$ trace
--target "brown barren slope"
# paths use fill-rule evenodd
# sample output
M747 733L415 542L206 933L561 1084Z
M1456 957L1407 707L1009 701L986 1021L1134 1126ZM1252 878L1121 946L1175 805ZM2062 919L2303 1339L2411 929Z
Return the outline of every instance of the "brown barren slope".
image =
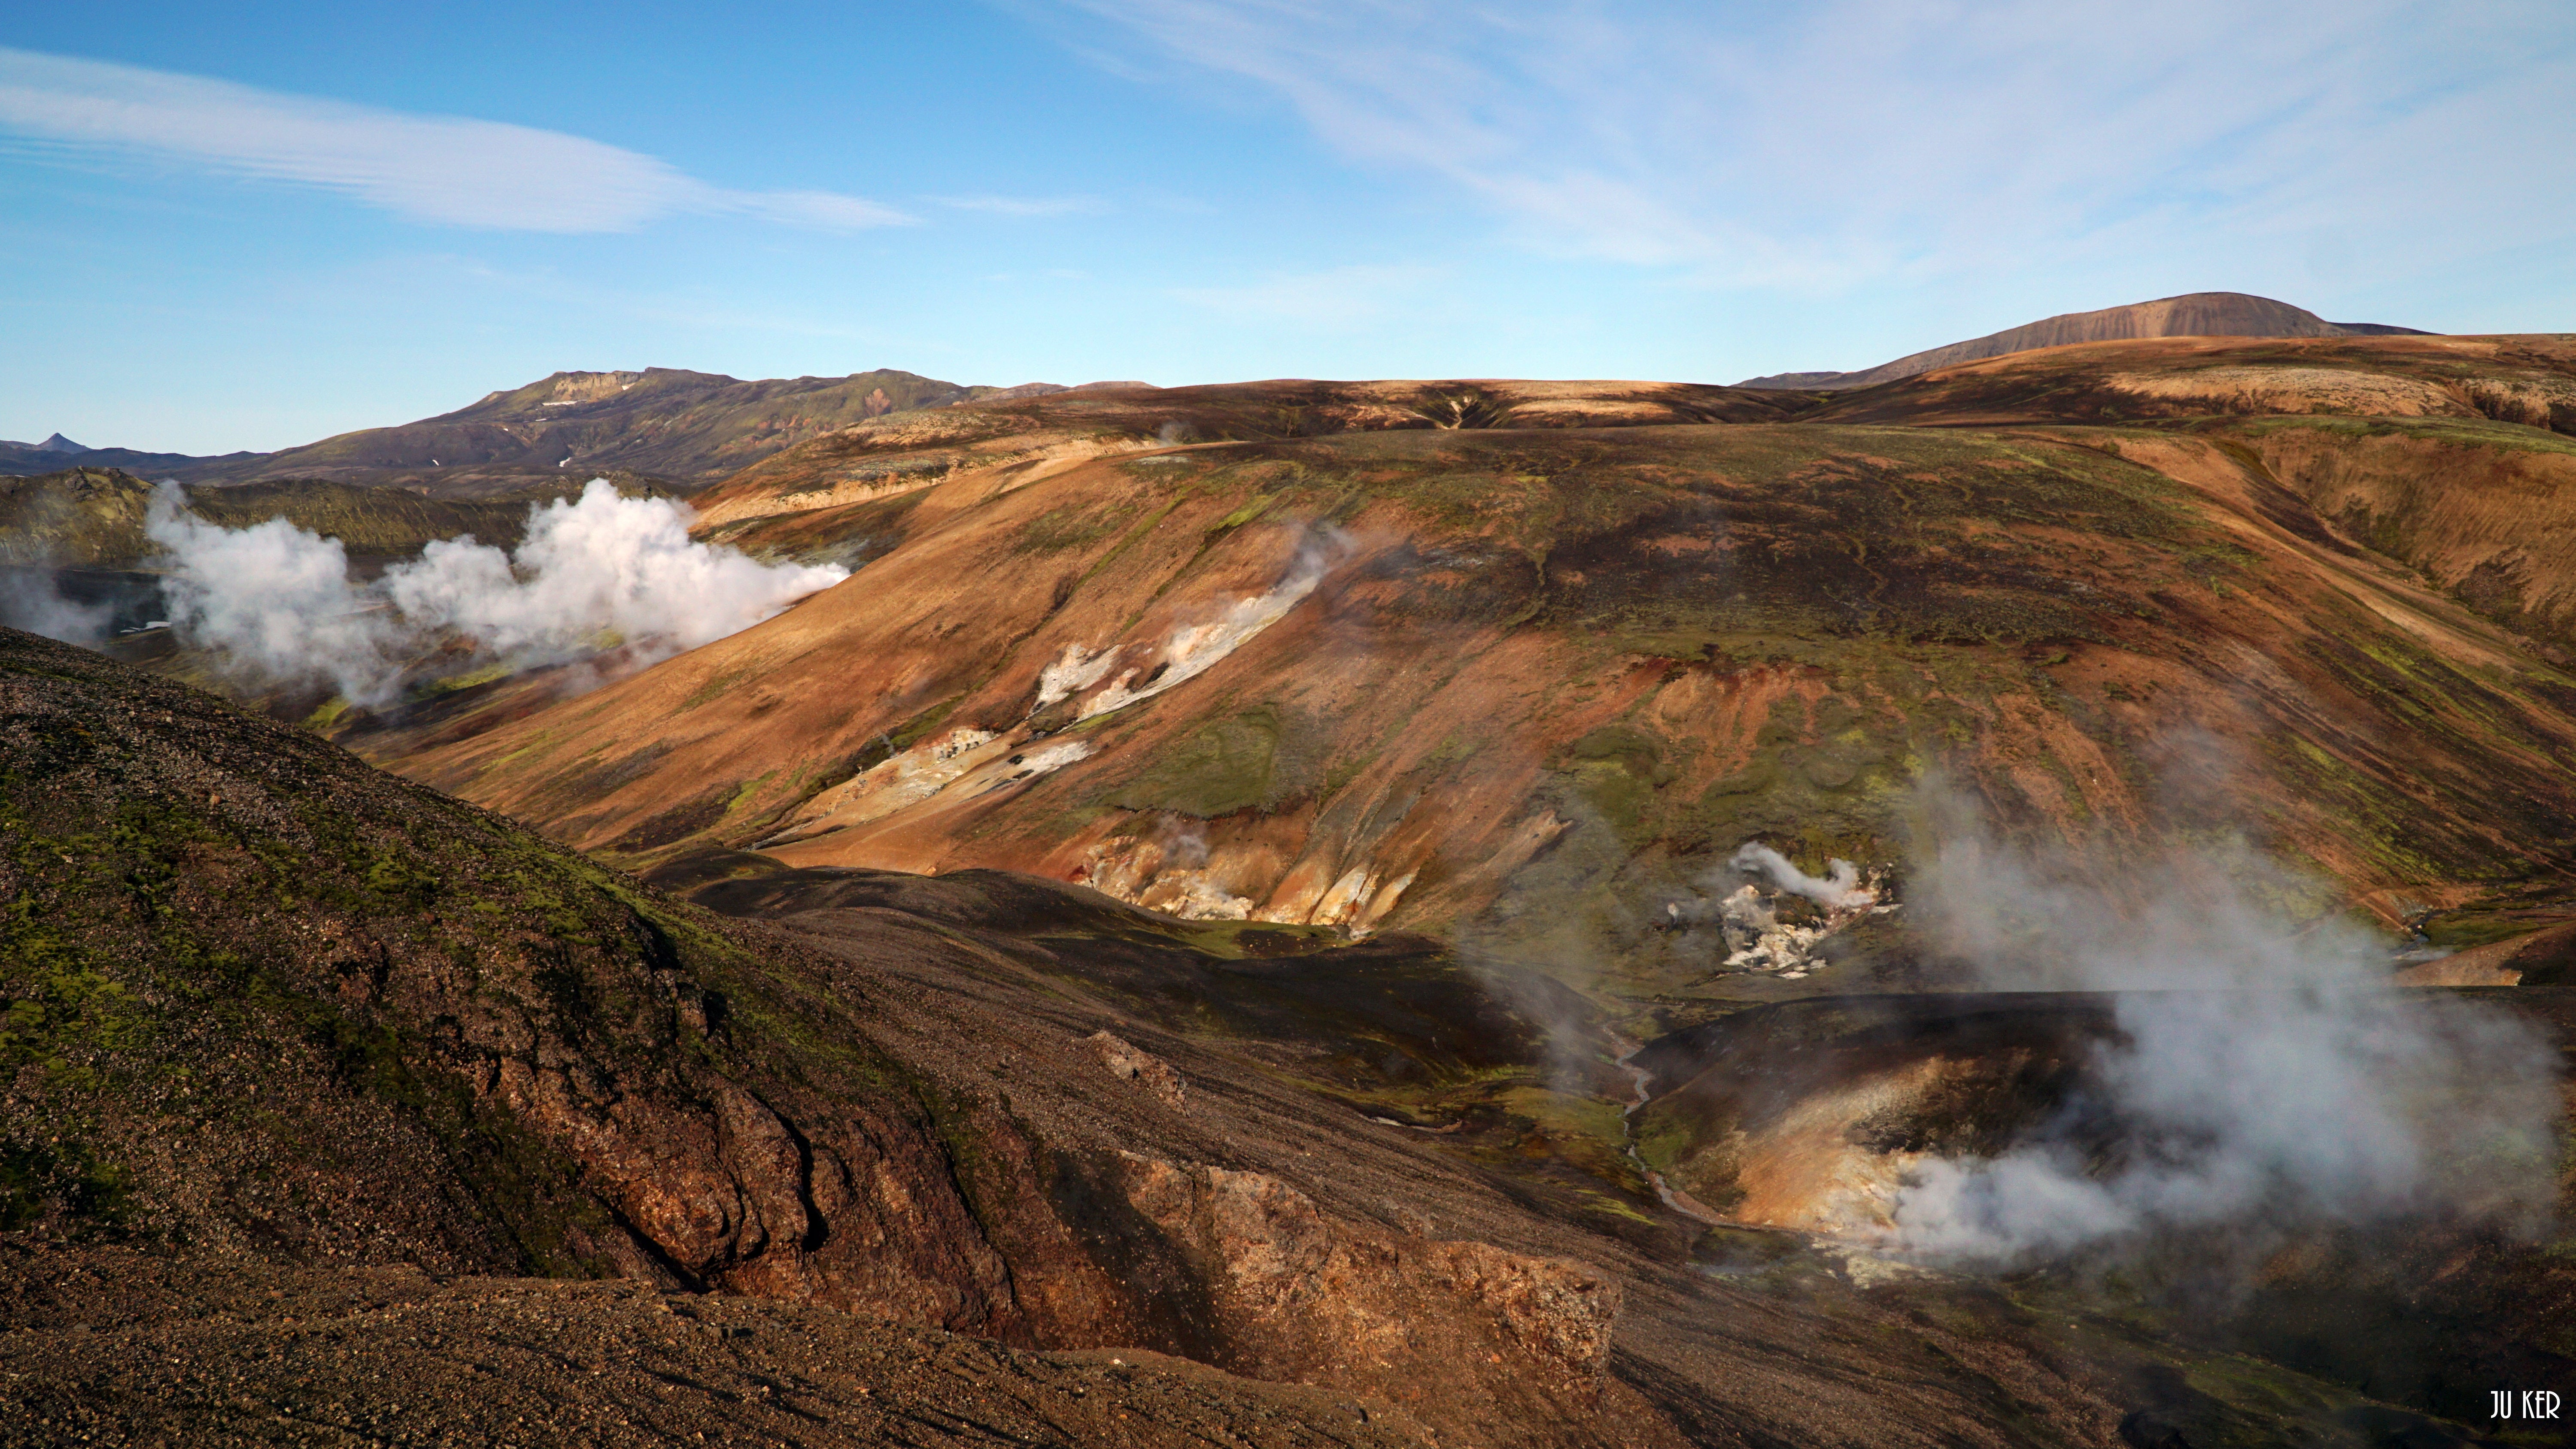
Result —
M1334 433L941 471L896 499L853 505L880 556L849 582L770 623L574 701L464 702L356 745L374 757L620 859L756 844L782 861L934 870L993 864L1076 880L1182 914L1547 941L1558 962L1611 961L1628 990L1723 990L1702 941L1648 928L1745 838L1871 862L1896 855L1915 779L1935 769L1965 781L2011 829L2112 843L2231 823L2320 877L2385 918L2569 885L2576 682L2416 574L2343 538L2241 446L2187 434L2136 439L1799 424ZM2228 820L2187 818L2172 784L2223 760ZM800 524L828 543L828 511L721 521L717 537Z
M710 528L761 517L842 507L908 493L951 474L1001 469L1015 485L1084 459L1190 442L1264 441L1365 431L1554 428L1784 420L1812 400L1799 394L1673 383L1472 380L1325 382L1294 380L1165 389L1083 389L1009 404L993 403L909 415L853 427L745 470L695 500Z
M745 380L678 369L648 368L638 372L560 372L517 389L498 390L454 412L401 425L364 429L277 452L191 460L164 470L191 482L233 483L256 479L318 478L371 486L392 485L455 498L484 497L604 474L693 488L796 444L893 411L944 406L1004 390L966 387L891 369L841 377Z
M2264 342L2189 340L2059 348L1958 367L1833 401L1806 417L1940 426L2075 423L2104 431L2079 435L2110 448L2135 448L2140 428L2208 437L2306 503L2340 538L2410 566L2457 599L2547 650L2564 651L2576 636L2576 399L2576 340L2561 335Z
M1254 955L1244 933L1158 919L1081 889L1015 876L765 878L719 885L773 926L724 922L204 695L29 636L0 632L0 808L9 832L0 1111L0 1367L12 1389L0 1443L58 1443L84 1432L231 1443L353 1435L410 1443L525 1441L524 1417L590 1443L795 1430L815 1443L1008 1443L1004 1424L1060 1444L1420 1442L1526 1445L2037 1445L2105 1439L2133 1398L2129 1369L2172 1355L2117 1339L2081 1349L1969 1292L1934 1320L1808 1263L1782 1292L1698 1270L1694 1228L1613 1179L1573 1179L1355 1110L1344 1093L1532 1068L1550 1047L1503 979L1466 972L1426 943L1381 942L1305 958ZM629 1279L618 1289L495 1281L527 1275ZM1114 1362L1129 1347L1211 1366Z

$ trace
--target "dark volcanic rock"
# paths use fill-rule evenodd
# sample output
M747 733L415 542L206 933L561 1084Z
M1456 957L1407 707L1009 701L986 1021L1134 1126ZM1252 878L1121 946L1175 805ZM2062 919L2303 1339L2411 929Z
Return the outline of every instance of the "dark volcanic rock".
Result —
M514 825L378 774L333 747L80 652L9 634L0 667L0 807L13 847L0 872L9 896L5 1132L9 1217L301 1261L413 1262L448 1271L626 1272L680 1285L784 1287L986 1332L1019 1329L1002 1264L979 1242L927 1116L895 1065L851 1034L822 1062L796 1059L779 1039L828 1007L817 984L767 963L783 952L547 846Z

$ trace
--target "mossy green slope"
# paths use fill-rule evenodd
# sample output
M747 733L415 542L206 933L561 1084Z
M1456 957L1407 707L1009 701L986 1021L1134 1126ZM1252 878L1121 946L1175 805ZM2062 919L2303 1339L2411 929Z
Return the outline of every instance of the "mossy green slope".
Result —
M535 1020L611 1068L638 1068L685 1046L674 1003L749 960L720 935L508 823L392 781L312 737L249 718L214 699L9 630L0 636L0 834L5 834L0 1071L13 1083L4 1113L11 1220L320 1255L415 1256L485 1269L581 1271L607 1218L572 1188L573 1167L472 1090L466 1020L481 1011Z
M251 1252L293 1261L406 1261L451 1271L638 1274L698 1286L804 1254L818 1209L794 1206L801 1174L844 1157L913 1175L935 1160L930 1113L901 1067L871 1044L810 959L545 843L515 824L383 775L315 737L244 715L212 697L30 635L0 634L0 1082L0 1213L8 1228L134 1237L192 1251ZM869 1272L937 1280L972 1218L934 1165L906 1189L913 1216ZM801 1166L764 1165L742 1142L776 1139L782 1112L811 1121Z

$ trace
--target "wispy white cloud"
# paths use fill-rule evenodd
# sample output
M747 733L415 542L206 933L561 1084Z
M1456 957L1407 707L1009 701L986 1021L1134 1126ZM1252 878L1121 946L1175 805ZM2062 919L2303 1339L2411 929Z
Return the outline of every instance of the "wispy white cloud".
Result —
M930 197L938 205L954 209L1014 218L1047 218L1071 215L1094 215L1108 212L1111 208L1104 199L1086 196L1044 197L1028 198L992 195Z
M837 231L859 230L882 226L915 224L918 218L876 202L837 193L808 190L753 192L705 188L704 198L695 206L673 208L739 213L771 221Z
M626 231L674 214L739 214L796 225L843 230L907 223L913 218L873 201L821 191L739 192L698 180L653 157L575 135L471 118L415 115L339 101L282 94L224 81L0 47L0 132L25 139L36 152L71 161L138 155L232 176L312 187L344 194L412 220L467 227L569 233Z
M2354 236L2367 265L2576 237L2576 12L2557 0L2499 0L2468 7L2409 0L2289 0L2267 8L2207 0L2138 7L2123 0L1825 0L1802 6L1506 0L1470 7L1420 0L1063 0L1189 65L1256 82L1288 101L1318 137L1353 160L1431 173L1483 200L1530 244L1551 252L1686 269L1719 282L1820 287L2133 248L2183 249L2324 232Z

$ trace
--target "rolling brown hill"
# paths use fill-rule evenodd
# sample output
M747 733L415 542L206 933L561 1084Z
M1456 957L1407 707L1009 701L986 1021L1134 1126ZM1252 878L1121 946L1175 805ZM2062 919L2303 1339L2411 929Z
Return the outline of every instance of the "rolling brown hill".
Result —
M2456 1444L2489 1376L2556 1371L2549 1335L2567 1276L2544 1250L2446 1259L2436 1306L2456 1330L2423 1356L2413 1278L2276 1305L2301 1270L2275 1275L2255 1317L2222 1325L2056 1283L1874 1273L1835 1243L1703 1222L1663 1201L1616 1145L1619 1043L1569 994L1418 937L1339 945L1330 931L1161 917L1066 883L984 870L925 877L707 856L660 877L683 901L196 691L33 637L0 631L0 881L13 905L0 920L0 1369L13 1387L0 1444L140 1440L640 1443L785 1435L806 1444L1319 1444L2043 1446L2177 1432L2215 1444ZM1693 1109L1724 1037L1683 1030L1651 1047L1663 1122ZM1997 1003L1942 997L1909 1040L1903 1002L1876 1007L1876 1054L1980 1051L1943 1024ZM1750 1016L1736 1037L1836 1040L1851 1011ZM1948 1130L1955 1104L1880 1102L1870 1129L1884 1137ZM2006 1046L2050 1032L2055 1002L1994 1032Z
M174 472L186 482L228 482L293 477L400 486L456 498L523 490L532 484L624 472L687 488L715 480L789 446L889 413L945 406L983 396L1054 390L1043 385L1009 389L951 384L894 369L831 378L744 380L677 369L649 368L639 372L561 372L520 388L497 391L460 410L400 426L361 430L275 453L204 460Z
M2171 448L2162 438L2190 437L2221 449L2331 522L2338 536L2417 569L2471 608L2555 652L2576 647L2576 432L2576 341L2564 336L2288 340L2256 343L2196 339L2056 348L1954 367L1835 399L1808 416L1817 420L1950 427L2081 424L2102 447Z
M408 424L366 429L275 452L197 456L85 447L56 435L37 445L0 442L0 476L39 476L74 468L211 484L313 479L404 489L459 500L521 495L605 475L632 489L698 486L788 446L887 413L987 398L1002 400L1068 391L1056 385L960 386L893 369L832 378L746 380L674 369L649 368L639 372L560 372L523 387L494 391L465 409Z
M2480 485L2436 478L2467 447L2553 500L2560 439L2526 423L2458 420L2485 433L2398 446L2390 429L2171 409L2157 424L2073 422L2094 392L2046 390L2007 428L1856 421L1956 386L1941 375L1840 400L1793 423L1654 423L1650 409L1744 407L1759 395L1602 384L1557 406L1634 426L1328 429L1312 408L1281 427L1277 384L968 407L818 441L708 491L706 535L778 552L874 559L850 581L767 624L575 700L552 702L541 679L483 686L350 743L371 757L621 861L748 846L787 864L1030 870L1187 915L1435 933L1520 951L1630 1003L1719 1002L1844 988L1846 979L1721 971L1712 938L1660 928L1745 839L1772 841L1806 863L1896 860L1923 776L1957 780L2010 832L2120 850L2212 828L2238 829L2325 884L2310 904L2453 933L2526 929L2576 885L2576 687L2531 632L2558 615L2557 559L2497 560L2511 508L2381 507L2368 499ZM2056 351L2184 380L2218 360L2298 385L2313 345L2446 359L2459 389L2559 386L2546 341L2395 339L2287 343L2145 342ZM1465 393L1469 384L1334 385L1336 397Z
M823 1443L977 1443L975 1421L1054 1420L1049 1443L1148 1444L1225 1430L1219 1441L1535 1444L2047 1442L2106 1431L2126 1395L2120 1351L2058 1364L2044 1338L1968 1300L1931 1339L1899 1327L1912 1310L1825 1280L1783 1299L1694 1271L1688 1229L1636 1207L1643 1184L1551 1167L1546 1154L1375 1121L1353 1099L1518 1076L1523 1112L1542 1111L1549 1036L1520 993L1422 941L1315 952L1317 935L1173 922L1062 884L989 873L944 877L775 873L700 890L773 926L723 920L200 693L31 636L0 631L0 817L8 824L0 1044L0 1367L12 1376L7 1443L157 1423L193 1436L292 1419L419 1442L486 1431L493 1401L620 1443L644 1425L738 1434L799 1421ZM618 1293L564 1291L529 1278L630 1280ZM1036 1361L1008 1348L1098 1352ZM939 1415L895 1434L885 1416Z
M1256 383L1162 389L1106 386L868 422L742 471L694 501L708 523L816 509L895 492L956 468L1017 464L1021 472L1153 443L1275 440L1352 432L1616 427L1681 423L1784 421L1815 399L1799 395L1687 384L1642 382L1480 380L1343 382L1276 380Z
M2293 305L2248 294L2208 291L2080 313L2063 314L1977 338L1923 351L1862 371L1786 373L1745 380L1739 387L1848 390L1904 379L1942 367L2029 350L2081 343L2171 337L2316 337L2424 335L2413 329L2382 324L2332 323Z
M324 480L294 479L184 490L192 511L217 525L238 530L275 517L343 542L352 559L379 560L415 554L430 541L471 533L480 540L507 546L523 535L531 500L577 493L579 484L561 484L502 500L434 499L401 489L388 490ZM82 467L44 475L0 479L0 565L129 568L146 563L153 549L144 527L155 484L120 470Z

